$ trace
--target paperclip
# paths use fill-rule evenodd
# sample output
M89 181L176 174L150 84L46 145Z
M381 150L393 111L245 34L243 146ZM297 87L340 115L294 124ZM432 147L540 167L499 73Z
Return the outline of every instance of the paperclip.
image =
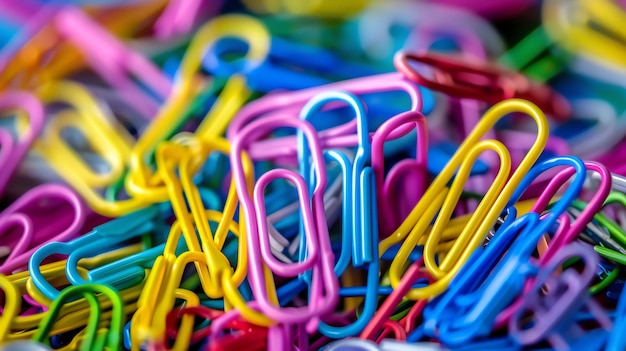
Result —
M599 259L592 249L577 243L572 243L562 248L539 273L533 285L532 289L524 294L522 304L509 321L509 329L513 338L522 345L533 345L545 339L556 349L570 349L570 337L583 334L580 326L576 325L574 314L584 308L588 309L604 329L611 330L612 323L597 302L590 298L587 287L593 278ZM583 271L579 273L572 269L568 269L559 274L555 275L555 270L559 269L567 259L572 257L581 257L585 263Z
M323 197L327 182L325 166L317 135L313 127L308 122L295 119L287 119L278 116L261 119L248 124L236 137L232 144L231 167L243 212L252 220L246 221L246 227L249 255L249 270L248 278L255 298L262 312L274 319L289 323L306 323L309 331L316 329L319 317L331 311L338 301L338 282L333 270L334 264L334 255L330 246L323 202ZM254 201L250 195L250 190L247 188L241 163L242 152L256 139L274 128L287 126L301 130L306 135L313 158L316 184L310 201L308 186L300 174L284 170L273 170L266 173L259 178L254 190ZM295 184L301 206L301 215L303 216L307 248L307 261L291 267L280 263L271 257L262 192L271 181L280 178L284 178ZM296 275L312 268L311 296L309 307L284 309L276 306L275 288L271 286L270 268L279 275Z
M593 126L571 138L566 139L571 149L571 153L580 157L591 158L595 158L613 149L621 140L626 129L626 121L616 113L615 108L605 101L597 99L581 99L572 101L573 115L573 120L581 119L586 120L596 120Z
M427 121L420 112L407 112L396 116L383 123L376 131L372 138L372 169L374 173L376 182L376 197L378 202L380 231L383 235L392 232L408 214L406 210L407 206L401 207L401 199L406 197L405 190L410 186L413 201L409 200L409 209L413 207L426 189L428 180L427 162L428 158L428 144ZM395 165L389 170L388 177L384 178L384 143L392 132L402 126L407 124L415 126L417 137L415 150L416 156L415 160L404 160ZM404 196L399 196L400 192Z
M476 33L490 55L498 55L504 51L505 46L501 37L492 25L483 18L463 9L440 5L434 2L400 2L390 6L380 3L373 3L361 14L357 24L357 33L353 36L358 38L359 50L363 50L368 57L378 61L388 62L399 49L416 50L414 35L420 35L419 31L425 27L444 27L458 33ZM407 38L397 34L397 28L402 28L413 33Z
M443 92L452 96L471 98L492 103L496 103L507 99L516 98L528 100L538 105L543 111L557 119L563 121L569 118L571 111L568 101L548 86L532 82L519 73L488 63L477 61L469 61L452 56L432 53L413 53L399 52L394 58L394 66L409 79L427 88ZM417 63L430 68L429 76L423 76L423 69L417 71L414 67Z
M27 265L29 259L38 248L46 242L67 240L78 234L85 221L85 207L76 194L65 186L52 184L47 184L36 187L23 195L0 214L0 233L10 236L3 240L3 246L7 245L12 250L0 265L0 273L7 274ZM59 201L68 203L73 211L69 211L65 208L62 213L55 211L50 212L54 206L59 206ZM11 228L21 229L22 235L18 235Z
M353 161L347 161L347 155L337 152L326 152L326 156L335 159L341 166L346 179L349 183L344 184L344 200L343 209L345 216L342 222L342 249L339 260L334 270L335 274L340 275L345 271L349 259L355 268L367 267L367 285L365 297L365 308L355 323L341 327L335 327L322 322L319 327L320 333L333 338L343 338L358 334L375 312L378 285L379 259L377 250L378 234L378 218L376 198L376 182L373 169L371 165L372 159L367 117L365 113L365 107L360 99L353 94L339 91L329 91L317 95L304 106L301 112L300 118L309 121L327 105L334 102L346 103L356 114L358 145ZM309 160L311 156L311 152L308 147L302 130L298 130L297 135L299 143L299 170L311 188L317 188L319 179L314 177ZM302 235L300 261L309 257L308 244ZM351 246L352 254L347 253ZM307 230L301 226L301 230Z
M35 150L43 156L54 170L71 185L84 198L88 205L100 214L111 216L120 216L151 204L150 199L135 197L127 200L113 201L108 201L96 189L112 185L122 177L128 164L128 156L131 151L132 137L119 126L111 123L98 106L96 102L81 85L67 81L46 83L38 89L37 94L44 103L63 102L71 105L71 110L60 115L53 119L43 138L35 143ZM110 167L109 171L104 173L94 172L62 137L62 131L66 128L77 128L87 139L90 147L97 151Z
M186 34L193 30L199 19L210 17L218 13L223 4L223 0L213 1L200 0L188 1L174 0L176 1L170 1L159 17L155 22L153 28L156 36L161 39L166 39Z
M119 244L150 232L159 230L159 224L156 220L161 213L156 206L143 209L138 212L106 223L93 229L90 233L68 242L54 242L46 244L32 254L28 263L32 279L37 288L49 299L55 299L60 292L45 279L40 269L40 265L46 258L55 254L63 254L68 255L66 270L69 281L74 284L86 284L85 276L77 270L79 260L90 255L94 256L113 249ZM138 260L138 262L130 262L127 267L117 265L121 270L110 275L101 277L97 283L106 283L121 289L134 285L143 280L145 274L143 265L147 264ZM160 223L161 230L163 230L164 223ZM87 274L87 279L91 278Z
M226 132L227 138L232 141L235 135L245 126L254 120L263 116L289 113L296 117L298 113L309 100L320 93L330 90L350 92L362 98L367 102L366 95L393 91L406 92L410 99L410 110L427 113L433 109L434 99L431 93L423 88L419 88L406 80L398 73L388 73L373 76L357 78L293 92L271 94L250 103L243 107L232 120ZM356 119L348 123L333 129L321 132L320 139L344 134L346 130L354 130L356 123ZM283 154L295 154L295 150L286 149ZM289 143L293 149L297 143ZM255 155L251 154L252 159L256 159Z
M4 129L0 129L0 166L3 170L0 173L0 196L2 195L11 177L37 136L40 134L44 123L43 108L38 100L32 95L26 92L8 91L0 95L0 109L5 110L15 108L20 112L25 112L28 118L29 127L27 132L14 140L10 133Z
M457 300L457 309L452 308L450 316L446 317L437 328L441 340L450 345L458 345L478 336L483 336L489 333L495 322L497 315L516 298L518 293L523 292L524 279L533 274L534 269L531 263L525 263L535 249L540 237L556 224L558 218L566 225L559 227L560 231L565 232L569 229L569 217L563 215L571 203L578 195L586 178L584 163L575 157L560 156L540 163L530 170L510 199L510 204L514 204L519 198L527 186L540 174L553 167L564 166L574 167L576 175L571 184L565 191L562 197L554 203L550 212L541 218L537 213L531 212L518 218L509 225L500 227L495 236L486 248L485 252L496 250L490 246L498 246L498 251L502 252L499 242L510 240L511 234L517 236L503 258L499 261L486 280L476 288L472 288L472 293L464 298L460 296L454 298L454 291L450 292L449 296ZM470 277L466 276L466 284L471 283L470 287L476 287L481 281L472 282ZM472 270L483 269L478 267L479 261L475 261ZM468 309L467 313L459 311L459 308ZM477 272L473 274L481 274L484 278L484 273ZM434 324L429 324L429 328L433 328ZM504 239L497 239L500 235Z
M276 90L295 90L304 89L331 83L336 80L372 75L380 72L376 69L352 62L348 63L335 56L333 52L316 47L288 41L277 37L272 37L268 55L263 62L245 73L248 85L254 91L266 93ZM208 51L203 60L203 67L208 71L216 76L229 76L241 70L235 62L228 62L221 57L223 52L231 53L245 50L242 43L230 40L223 40L218 42L215 49ZM304 59L314 57L314 60ZM269 81L267 77L274 77Z
M137 111L147 120L151 120L159 108L159 104L145 89L150 89L163 102L168 96L171 89L171 83L163 73L153 63L143 56L127 47L80 10L72 8L64 8L55 17L55 25L60 35L77 47L93 69L98 73L100 77L120 92L126 103Z
M89 303L92 310L90 316L87 335L86 335L80 350L104 350L105 347L110 350L121 350L122 331L125 317L123 310L123 301L117 292L105 285L87 284L88 285L74 286L64 289L50 307L49 311L41 322L36 334L33 339L38 342L47 343L46 336L50 333L52 326L52 321L57 318L60 312L60 308L69 300L77 295L83 295ZM94 293L104 294L111 300L112 304L113 312L109 328L105 334L96 336L94 335L98 327L100 316L98 302L93 296Z
M157 143L166 137L171 128L180 117L182 111L197 97L201 81L196 75L207 47L215 44L222 37L236 37L244 39L249 45L243 72L247 71L260 64L268 54L270 37L266 29L255 19L242 15L231 14L220 16L210 21L198 30L184 56L174 81L174 91L153 121L140 137L131 153L131 170L125 183L127 191L132 195L161 200L167 198L167 190L146 163L150 153L154 152ZM244 76L239 73L233 75L227 82L218 98L195 131L199 137L209 139L221 135L232 118L247 99L250 93L247 88Z
M599 1L578 0L574 1L552 0L544 2L542 11L543 25L547 33L560 45L567 50L584 57L588 57L594 60L604 62L622 67L626 66L626 57L622 53L626 36L621 25L626 18L625 10L614 2L605 0Z
M499 58L500 63L523 74L528 76L538 82L544 83L562 72L570 59L570 55L565 55L561 50L557 50L555 43L548 35L544 26L539 26ZM576 109L571 110L576 112Z
M503 116L512 112L522 111L532 117L537 125L537 139L530 149L528 154L513 173L508 179L505 184L495 185L492 197L482 203L491 203L483 215L471 217L479 224L474 224L468 228L476 227L472 234L466 230L468 236L465 240L465 247L457 246L457 249L446 256L446 263L441 265L443 270L435 271L435 276L439 277L438 281L423 289L412 289L407 296L412 299L421 299L441 293L447 286L452 278L471 254L472 250L478 246L484 239L486 234L504 209L508 199L532 165L538 158L548 139L548 132L547 121L539 109L534 105L526 101L513 99L498 103L488 111L473 131L463 142L444 170L433 181L418 204L413 209L405 221L387 238L380 242L380 253L384 252L390 247L406 238L409 233L416 228L416 224L426 227L439 209L437 204L441 204L446 196L446 184L452 177L457 168L468 155L468 151L476 146L483 134ZM398 255L392 264L394 268L390 269L390 275L392 286L397 286L401 274L400 269L403 264L402 258L406 258L420 237L414 235L404 241ZM436 237L429 236L430 242L428 250L434 250L430 246L435 243ZM456 262L448 261L453 256ZM421 221L417 220L420 215ZM429 261L434 257L430 256Z

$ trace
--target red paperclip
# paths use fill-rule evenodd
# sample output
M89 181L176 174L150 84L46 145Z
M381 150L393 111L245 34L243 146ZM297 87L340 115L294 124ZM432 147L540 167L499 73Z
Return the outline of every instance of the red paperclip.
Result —
M394 56L394 64L397 70L416 83L430 89L442 92L456 97L476 99L490 103L496 103L506 99L517 98L524 99L534 103L546 113L561 121L569 119L571 108L567 100L548 86L531 81L522 74L488 62L470 61L465 58L433 53L413 53L399 52ZM432 71L432 80L426 77L414 68L415 63L430 67Z

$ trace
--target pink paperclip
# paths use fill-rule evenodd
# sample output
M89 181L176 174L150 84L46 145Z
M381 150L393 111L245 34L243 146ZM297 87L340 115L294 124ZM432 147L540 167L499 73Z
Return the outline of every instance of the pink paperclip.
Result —
M27 265L29 258L38 247L50 241L66 241L77 235L85 223L86 211L81 199L71 190L66 186L55 184L45 184L32 189L23 195L4 210L0 215L0 237L4 237L2 245L11 248L11 252L0 265L0 274L10 274L14 271ZM73 211L68 211L59 205L59 201L66 202L70 205Z
M122 97L127 96L124 101L141 114L146 119L152 119L156 114L159 108L159 103L155 100L139 86L133 82L133 77L151 89L163 101L167 98L172 88L171 82L151 61L126 46L78 9L72 8L66 8L59 12L55 21L59 34L74 44L82 53L95 71L99 74L101 78L120 91Z
M339 282L334 272L334 256L330 244L323 199L327 183L325 165L317 134L313 126L303 120L277 115L252 122L241 130L235 137L232 145L231 166L241 205L248 218L255 218L246 222L246 227L249 255L249 270L248 277L252 291L261 311L274 320L289 324L306 324L308 332L316 330L320 317L333 311L338 301ZM281 171L276 170L262 175L255 186L253 200L248 192L241 160L242 154L256 139L279 127L291 127L300 129L307 137L313 160L317 182L310 197L307 186L302 176L287 170ZM295 185L301 200L303 223L309 249L309 256L305 262L289 268L272 257L268 237L265 212L262 194L265 185L280 176L287 178ZM311 288L309 306L284 308L276 307L269 299L264 273L264 266L261 259L280 276L294 276L312 268Z
M409 111L398 115L386 121L377 129L372 138L372 168L375 175L379 215L379 225L382 235L387 234L396 228L420 199L428 184L427 158L428 154L428 129L426 119L420 112ZM417 132L416 160L403 160L393 167L385 180L384 151L383 153L384 144L392 132L403 125L414 125ZM403 193L403 197L398 197L395 190L399 190Z
M168 39L178 35L182 35L187 34L192 31L198 20L199 15L202 14L205 19L218 13L223 3L223 0L171 0L163 12L156 21L154 25L154 32L159 39Z
M0 170L0 196L2 195L12 175L27 152L34 140L39 134L42 129L44 122L44 116L43 107L37 98L27 92L9 91L0 95L0 110L17 107L25 111L29 117L29 127L24 137L16 142L8 131L0 129Z
M437 3L443 5L447 5L467 9L473 12L489 18L499 18L513 16L525 10L536 2L535 0L517 0L511 1L489 0L480 1L466 0L438 0Z
M245 125L262 116L268 114L284 113L293 114L293 118L298 118L298 114L303 106L312 98L322 92L330 90L347 91L357 95L393 91L406 91L410 98L412 111L422 111L422 105L421 96L417 86L406 80L402 74L395 72L366 77L363 77L298 91L275 93L269 94L244 106L233 119L227 131L227 138L232 141L233 139ZM324 136L343 135L347 129L356 131L356 120L353 124L341 126L342 129L320 132L320 139ZM294 150L297 143L293 142Z

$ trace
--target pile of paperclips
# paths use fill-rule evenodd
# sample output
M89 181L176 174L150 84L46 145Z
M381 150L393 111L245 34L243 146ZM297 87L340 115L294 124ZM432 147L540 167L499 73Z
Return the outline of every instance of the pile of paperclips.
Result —
M136 0L0 0L0 350L279 350L378 351L591 350L626 350L626 152L626 2L615 0L357 0Z

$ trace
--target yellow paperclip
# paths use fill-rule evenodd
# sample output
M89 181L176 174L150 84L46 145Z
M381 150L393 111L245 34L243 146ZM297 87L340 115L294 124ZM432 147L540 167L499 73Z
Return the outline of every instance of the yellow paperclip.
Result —
M221 38L230 37L238 37L247 42L249 47L245 60L253 66L261 63L267 56L270 44L270 34L260 21L245 15L230 14L214 18L198 30L191 42L183 58L175 79L173 92L156 117L140 137L131 153L131 171L126 179L126 189L130 194L155 199L163 198L167 192L162 182L146 163L150 153L154 151L158 142L162 141L171 131L171 126L176 124L182 113L198 95L202 82L196 74L207 49ZM227 82L218 98L197 129L196 134L205 140L222 135L231 120L251 94L246 85L246 80L244 74L235 74Z
M112 217L120 216L149 205L148 200L138 197L117 201L109 201L100 194L97 189L112 186L125 175L133 142L132 136L120 126L110 121L87 90L79 84L67 81L56 81L44 84L37 89L37 94L44 103L63 102L70 105L72 109L63 111L51 120L48 128L43 137L35 143L34 149L45 158L52 168L69 184L80 194L90 207L100 214ZM76 152L62 139L61 132L67 128L74 128L80 131L87 140L89 144L109 166L110 170L106 173L94 172Z
M580 55L610 62L618 65L622 68L626 67L626 30L624 26L626 22L626 12L617 4L613 1L603 0L550 0L544 2L542 13L544 27L546 31L555 41L566 49Z
M0 315L0 345L9 340L8 337L12 327L13 322L17 317L22 301L19 291L9 279L5 276L0 274L0 289L4 295L3 311Z
M372 0L333 1L331 0L320 0L310 1L302 0L244 0L243 3L248 9L256 13L263 14L277 14L285 12L295 15L304 16L312 16L326 18L344 18L352 16L364 10Z
M446 186L464 160L478 155L470 154L483 136L500 119L509 113L521 112L531 116L537 125L537 136L532 146L517 168L503 187L500 183L495 187L503 189L497 193L491 193L479 215L470 217L468 224L459 237L464 245L454 245L440 267L436 267L432 259L440 237L441 227L434 236L427 238L424 251L428 261L428 270L435 274L439 279L427 287L411 289L407 297L413 300L431 298L441 293L446 287L474 250L480 245L502 211L522 179L538 158L545 147L549 133L548 123L542 111L535 105L527 101L518 99L510 99L499 103L490 108L473 130L463 142L443 170L433 181L421 199L397 230L379 244L381 255L393 245L405 239L390 267L389 274L392 286L396 287L401 279L402 269L407 258L432 219L445 203L446 198L450 189ZM455 188L451 191L459 191Z

